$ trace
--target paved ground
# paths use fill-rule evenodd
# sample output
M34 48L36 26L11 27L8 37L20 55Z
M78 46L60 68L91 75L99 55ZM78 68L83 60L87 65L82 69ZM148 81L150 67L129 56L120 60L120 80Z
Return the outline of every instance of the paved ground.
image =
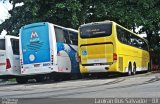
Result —
M95 102L95 98L129 98L127 97L134 98L155 98L160 97L160 73L143 73L145 74L140 74L133 76L115 77L111 78L99 79L87 79L75 80L58 82L32 83L19 85L14 82L10 83L10 82L1 83L0 86L0 97L3 98L41 98L41 99L36 99L28 100L30 99L25 99L18 101L24 104L30 100L30 104L44 104L44 102L50 103L53 102L53 98L55 103L61 101L67 104L67 101L70 102L68 99L60 99L63 98L93 98L94 104ZM92 99L75 99L75 102L73 102L73 99L71 99L73 103L80 103L80 101L82 101L87 100L84 102L86 102ZM44 99L42 100L42 98L48 98L50 99ZM59 99L54 99L57 98Z

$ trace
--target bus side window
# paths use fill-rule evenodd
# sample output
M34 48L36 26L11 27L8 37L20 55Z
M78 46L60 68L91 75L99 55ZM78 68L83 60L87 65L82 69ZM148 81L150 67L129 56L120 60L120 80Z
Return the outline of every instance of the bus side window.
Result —
M58 27L55 27L56 40L57 42L61 42L64 43L65 42L64 33L62 29Z
M70 38L71 44L76 45L78 45L78 33L74 32L69 32L70 36Z
M67 30L63 30L64 32L65 43L70 44L71 44L68 31Z
M126 44L127 42L127 40L125 36L125 32L119 27L117 25L117 33L119 41L121 41L121 42Z
M142 39L137 36L134 35L130 32L118 26L116 27L117 31L117 37L119 41L125 44L133 46L137 48L144 49L142 50L147 50L148 52L148 46L146 42Z
M130 32L126 31L127 44L132 45L131 36Z
M130 43L128 42L128 40L129 42L127 32L123 29L117 26L118 39L123 43L126 44Z
M138 47L137 37L133 35L131 37L132 46L137 47Z

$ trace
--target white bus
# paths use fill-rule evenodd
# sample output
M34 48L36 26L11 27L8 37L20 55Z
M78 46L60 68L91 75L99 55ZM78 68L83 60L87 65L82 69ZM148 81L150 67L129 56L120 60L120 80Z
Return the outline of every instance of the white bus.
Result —
M0 78L6 78L17 77L15 76L20 75L20 64L19 60L20 62L19 53L19 37L18 37L7 35L3 36L0 36Z
M35 23L23 26L20 30L20 58L21 72L22 76L16 79L20 83L26 83L29 77L34 78L38 81L37 82L42 80L44 78L43 76L49 75L55 79L60 76L58 75L57 77L57 73L61 73L76 74L80 73L79 71L79 67L77 58L78 38L78 34L77 30L67 28L46 22L38 22L40 23Z

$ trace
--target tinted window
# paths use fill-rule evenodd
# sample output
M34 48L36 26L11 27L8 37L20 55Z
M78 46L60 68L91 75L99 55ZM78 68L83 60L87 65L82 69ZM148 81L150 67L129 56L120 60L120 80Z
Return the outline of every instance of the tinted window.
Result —
M78 45L78 33L74 32L69 32L71 44L76 45Z
M135 35L128 31L127 31L124 29L118 26L117 27L117 36L119 41L125 44L133 46L139 48L146 50L148 50L148 46L146 42L141 38Z
M57 27L55 27L56 40L58 42L65 42L64 33L62 29Z
M67 30L62 31L64 32L65 43L70 44L71 44L69 34Z
M123 28L117 27L117 36L120 42L127 44L129 43L128 36L127 37L127 32L122 29Z
M5 39L0 39L0 50L5 50Z
M19 55L19 40L17 39L11 39L11 43L13 52L13 54L18 55Z
M99 23L95 24L97 23L93 24L80 27L80 37L83 38L87 38L102 37L111 35L112 31L112 23L108 23L98 24Z

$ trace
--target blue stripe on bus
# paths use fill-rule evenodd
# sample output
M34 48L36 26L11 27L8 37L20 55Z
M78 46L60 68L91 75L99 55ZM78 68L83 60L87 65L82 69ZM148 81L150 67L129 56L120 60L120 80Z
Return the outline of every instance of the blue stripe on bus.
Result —
M69 49L65 49L64 44L65 43L62 43L58 42L57 45L57 53L59 53L61 51L65 51L68 55L71 61L71 73L80 73L79 66L79 64L76 59L76 52L73 48L69 47ZM66 43L66 45L67 45L67 44Z

